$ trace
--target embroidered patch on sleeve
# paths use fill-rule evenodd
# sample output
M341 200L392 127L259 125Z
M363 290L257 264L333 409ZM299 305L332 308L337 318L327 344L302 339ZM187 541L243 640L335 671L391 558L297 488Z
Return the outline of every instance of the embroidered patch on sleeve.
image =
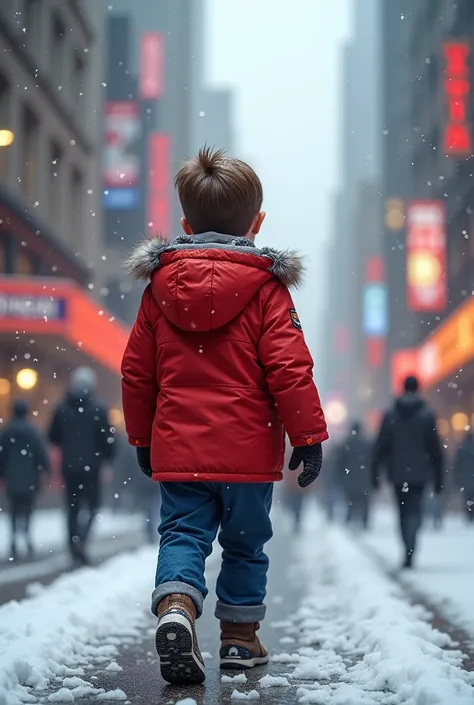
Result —
M297 330L302 331L302 326L298 315L296 310L294 309L290 309L289 312L292 324Z

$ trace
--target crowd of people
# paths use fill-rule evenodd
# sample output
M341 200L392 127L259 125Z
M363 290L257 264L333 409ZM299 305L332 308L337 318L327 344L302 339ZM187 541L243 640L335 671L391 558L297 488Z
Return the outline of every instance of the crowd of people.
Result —
M28 558L35 556L31 528L31 518L41 492L49 487L52 475L51 448L56 447L60 453L60 480L62 485L67 528L66 539L71 558L75 565L88 564L87 546L94 520L100 507L108 499L103 497L103 467L107 464L111 465L114 479L110 486L110 497L125 498L120 506L131 511L139 510L143 514L146 538L151 542L157 539L159 500L159 489L139 472L135 454L122 433L110 425L108 409L99 400L96 394L96 375L92 369L82 366L73 372L67 392L54 411L47 432L43 433L34 425L30 410L24 400L17 400L13 403L10 421L4 425L0 433L0 477L11 520L11 538L9 558L18 558L20 542L24 543Z
M403 394L397 398L384 416L375 438L368 438L360 422L354 422L347 436L339 443L333 443L326 453L321 479L323 488L322 495L328 519L333 520L338 509L347 524L365 529L369 528L371 504L384 476L391 489L398 513L403 550L403 567L411 569L416 550L417 538L424 516L431 516L435 528L442 528L444 510L453 496L460 498L452 504L462 509L468 522L474 523L474 433L467 427L464 437L451 457L445 452L437 428L436 415L419 393L419 383L415 377L409 376L405 381ZM308 494L289 481L285 487L284 502L294 518L296 530L300 525L303 506Z

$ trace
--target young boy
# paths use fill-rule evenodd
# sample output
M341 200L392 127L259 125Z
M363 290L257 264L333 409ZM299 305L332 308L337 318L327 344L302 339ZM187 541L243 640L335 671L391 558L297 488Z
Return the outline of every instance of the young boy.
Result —
M129 442L136 447L141 469L161 485L162 499L160 533L161 539L152 610L158 618L156 645L163 679L171 683L203 683L206 673L195 635L195 620L201 615L206 592L204 565L217 534L222 548L222 564L216 590L218 599L215 614L221 623L220 663L223 668L248 668L268 662L268 654L255 634L264 615L268 559L262 549L273 533L269 516L274 482L282 479L285 428L294 449L289 468L304 467L298 481L303 488L318 478L322 461L321 443L329 437L312 373L313 365L288 288L301 284L303 265L297 254L256 248L254 241L264 220L262 184L252 168L240 160L226 158L223 152L206 148L184 164L175 181L184 216L181 220L184 234L169 243L157 238L146 240L131 256L127 266L134 277L149 280L123 359L123 406Z

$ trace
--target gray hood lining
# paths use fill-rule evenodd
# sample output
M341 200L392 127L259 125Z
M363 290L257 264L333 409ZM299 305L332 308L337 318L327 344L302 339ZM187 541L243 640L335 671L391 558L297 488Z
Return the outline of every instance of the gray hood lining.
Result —
M130 277L140 280L149 280L152 275L161 265L160 258L165 252L205 250L211 249L222 250L267 258L271 261L270 272L289 288L300 288L304 278L304 266L301 256L293 250L277 250L269 247L257 248L249 239L214 233L204 233L191 237L184 235L179 236L170 242L157 237L146 239L139 245L135 249L126 260L125 265Z

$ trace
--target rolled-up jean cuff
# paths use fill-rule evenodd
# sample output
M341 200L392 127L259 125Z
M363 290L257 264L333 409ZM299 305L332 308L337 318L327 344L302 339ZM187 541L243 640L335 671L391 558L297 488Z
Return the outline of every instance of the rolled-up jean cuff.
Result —
M186 595L192 599L196 607L197 613L197 617L201 616L203 608L204 598L201 592L192 586L182 582L176 581L171 581L160 584L152 593L152 602L151 611L156 616L157 612L157 608L162 599L170 595L179 594Z
M259 605L248 606L230 605L226 604L220 601L217 601L215 611L215 617L224 622L231 622L245 624L262 621L265 618L266 608L265 604Z

